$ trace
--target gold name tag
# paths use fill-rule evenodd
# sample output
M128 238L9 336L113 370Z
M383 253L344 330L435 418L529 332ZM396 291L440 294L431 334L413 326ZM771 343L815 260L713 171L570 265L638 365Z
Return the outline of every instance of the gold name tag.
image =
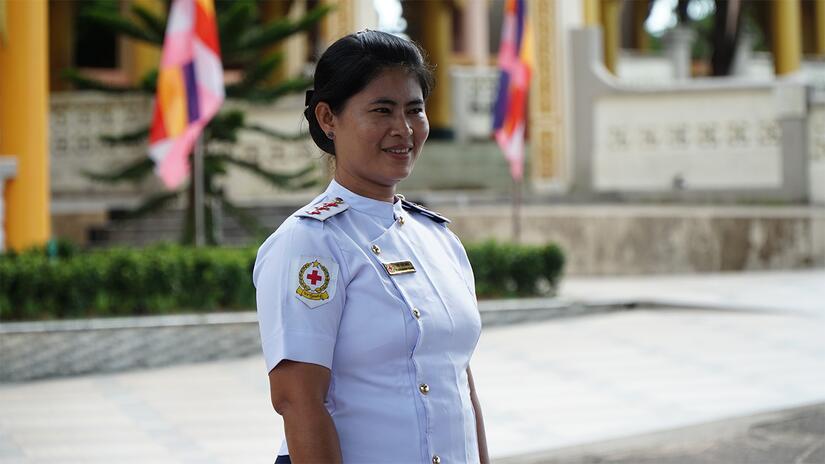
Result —
M403 274L412 273L416 272L416 271L411 261L398 261L400 262L383 263L383 265L390 276L393 276Z

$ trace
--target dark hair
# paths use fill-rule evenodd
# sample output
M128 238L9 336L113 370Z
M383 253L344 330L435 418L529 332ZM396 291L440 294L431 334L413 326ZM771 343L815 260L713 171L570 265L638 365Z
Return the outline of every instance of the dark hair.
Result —
M363 89L385 69L397 67L406 68L418 78L424 99L428 97L434 82L432 73L424 59L422 51L415 43L400 37L380 31L366 30L342 37L330 46L322 55L317 64L314 76L314 90L308 92L304 114L308 122L310 135L317 146L322 150L335 156L334 145L321 128L315 116L315 108L319 102L326 102L334 113L338 113L349 98Z

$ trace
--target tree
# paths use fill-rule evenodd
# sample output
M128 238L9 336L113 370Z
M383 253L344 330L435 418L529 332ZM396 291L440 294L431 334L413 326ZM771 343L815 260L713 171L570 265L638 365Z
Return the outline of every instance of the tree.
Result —
M256 0L236 0L231 2L215 2L221 51L224 67L242 69L242 77L239 82L226 86L226 98L257 103L271 103L286 94L303 91L311 85L311 79L302 76L285 79L273 84L267 82L282 63L283 55L279 52L271 52L272 46L292 35L312 29L330 10L330 6L320 4L295 21L285 18L265 23L261 21ZM212 142L237 143L239 131L257 132L277 140L293 140L302 138L304 134L289 134L270 128L247 122L243 111L223 110L206 127L202 135L204 148L204 194L207 201L215 202L249 231L257 233L262 231L257 221L228 199L215 182L218 177L226 174L230 165L250 172L274 186L285 188L306 188L319 182L312 163L295 172L286 173L267 170L257 162L240 159L227 152L221 152L210 146ZM80 12L81 20L93 22L114 32L162 48L167 20L136 3L131 4L131 15L127 16L106 7L105 2L89 2ZM124 214L122 218L140 217L168 206L181 195L186 195L185 225L180 239L184 243L194 243L194 183L190 183L178 190L161 192L144 198L139 206ZM154 69L144 75L137 87L113 86L87 76L75 69L64 70L64 77L78 89L95 90L111 93L140 92L154 95L158 71ZM142 156L124 167L106 172L85 172L90 179L107 183L138 182L153 174L154 162L147 156ZM103 137L104 142L112 145L145 143L149 133L149 125L129 133ZM215 244L217 240L212 212L208 207L205 216L207 243Z

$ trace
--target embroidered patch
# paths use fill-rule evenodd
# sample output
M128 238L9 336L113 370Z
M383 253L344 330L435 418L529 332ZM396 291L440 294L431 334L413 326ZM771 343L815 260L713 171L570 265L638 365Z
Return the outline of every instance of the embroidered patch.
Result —
M329 302L335 295L338 273L338 264L329 258L303 256L292 260L291 273L296 278L297 282L295 293L297 298L311 308L315 308Z
M336 198L330 201L321 202L296 213L295 215L299 217L305 217L323 221L331 217L348 209L349 205L345 203L343 199L339 198Z

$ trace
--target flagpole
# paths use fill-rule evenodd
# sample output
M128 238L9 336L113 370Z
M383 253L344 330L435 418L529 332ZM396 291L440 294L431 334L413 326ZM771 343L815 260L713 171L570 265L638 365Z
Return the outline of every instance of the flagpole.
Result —
M512 221L512 234L514 243L521 243L521 206L522 200L521 181L514 178L513 181L512 206L512 212L513 216Z
M203 142L202 135L199 135L196 141L193 154L193 177L192 181L194 186L193 204L194 210L194 222L195 246L198 247L205 245L205 238L204 233L205 229L204 212L204 194L203 157Z

